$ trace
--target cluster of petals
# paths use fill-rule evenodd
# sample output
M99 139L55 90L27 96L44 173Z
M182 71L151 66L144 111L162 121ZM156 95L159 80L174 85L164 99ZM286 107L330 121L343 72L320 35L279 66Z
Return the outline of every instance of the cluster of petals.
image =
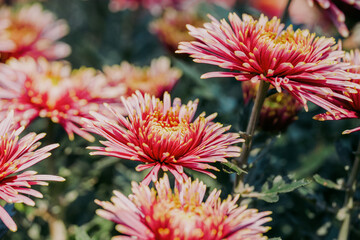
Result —
M167 8L162 16L151 23L150 27L150 31L155 34L166 47L170 52L174 52L177 48L179 43L182 41L191 41L195 39L187 33L186 24L190 24L194 26L200 26L205 22L196 12L186 11L178 11L172 8Z
M345 24L345 15L336 5L333 0L307 0L310 6L313 7L316 2L326 13L332 21L338 30L340 34L344 37L348 37L349 33L349 31ZM360 0L340 0L343 2L350 5L359 10L360 10Z
M56 144L52 144L39 149L37 149L40 145L39 140L43 138L45 134L40 134L30 133L21 138L19 136L24 129L23 127L15 128L13 116L13 112L9 112L6 117L0 123L0 146L1 150L0 159L0 199L8 203L23 203L27 205L34 206L35 202L27 196L42 198L42 194L30 187L34 185L47 185L47 181L65 181L62 177L50 175L41 175L34 171L22 171L52 155L48 152L59 146ZM0 219L10 230L15 231L17 230L17 226L11 217L1 205L0 207Z
M224 127L219 123L212 122L216 114L205 117L205 113L200 114L194 121L195 113L198 101L190 101L182 106L180 98L175 98L172 104L170 95L166 92L162 101L154 96L144 95L138 91L127 99L121 98L127 113L126 119L117 109L109 107L115 117L116 122L103 115L93 112L92 114L97 121L85 120L87 124L86 130L103 136L108 141L100 141L105 147L90 146L89 149L96 150L91 155L104 155L142 162L136 169L140 171L151 168L151 170L142 182L148 185L151 180L156 181L159 170L170 171L179 182L187 178L183 168L190 169L216 177L206 169L219 170L208 163L227 162L226 157L238 157L240 153L240 148L232 145L244 141L235 133L223 133L229 130L230 126Z
M317 37L306 30L294 30L290 25L286 30L276 17L270 20L262 14L258 21L245 14L241 18L234 13L229 13L230 24L224 19L219 21L210 15L212 22L204 24L204 28L198 28L188 25L189 33L198 40L196 41L180 43L178 53L189 53L195 62L215 65L232 71L211 72L204 74L201 78L220 77L235 77L238 81L259 80L270 82L280 93L283 88L297 99L307 109L306 102L310 101L329 111L335 109L342 111L340 107L335 106L327 97L351 100L347 97L337 92L346 90L354 92L359 89L359 85L349 81L360 76L347 72L349 64L341 62L338 59L344 56L344 52L336 48L334 38Z
M156 59L153 59L149 67L138 67L131 64L125 61L118 65L107 66L103 67L103 71L108 82L108 86L122 86L125 90L124 95L129 96L138 90L144 93L148 93L157 97L159 97L166 91L170 91L181 77L182 73L178 68L171 67L171 63L169 58L163 56Z
M260 115L258 125L258 127L265 131L278 132L286 130L289 125L296 120L298 114L302 108L302 105L291 95L285 91L275 93L270 96L266 98L260 111ZM260 81L245 81L242 84L243 97L246 105L251 99L255 99L259 86Z
M123 235L114 237L113 240L118 239L166 240L170 239L189 240L221 240L219 239L240 240L251 239L258 240L267 239L263 234L270 228L261 225L272 220L268 216L271 212L259 212L255 209L248 209L247 206L237 206L238 195L233 198L230 196L225 200L219 199L220 191L214 190L209 194L208 198L203 202L207 186L197 180L191 182L190 178L185 182L176 184L174 192L171 190L167 174L155 184L155 188L150 189L147 185L132 183L132 193L128 198L118 191L114 191L115 196L112 197L110 202L96 200L95 202L103 208L96 211L98 215L117 224L116 229Z
M331 120L349 119L354 118L360 118L360 96L359 92L351 93L353 92L344 91L343 94L348 97L353 101L347 101L335 99L332 99L334 104L341 107L345 111L336 111L336 110L317 115L313 118L320 121ZM358 48L347 53L343 59L344 62L352 64L348 71L356 74L360 74L360 51ZM342 133L346 134L354 132L360 130L360 127L350 130L346 130ZM358 79L354 80L354 79L350 81L360 84L360 80Z
M225 8L230 8L234 6L236 0L110 0L109 5L109 9L114 12L121 11L127 9L135 10L141 7L146 9L150 11L153 15L159 15L167 8L174 8L180 10L188 10L192 7L199 5L202 2L207 2L212 4L216 4Z
M8 60L6 64L0 64L0 115L4 115L8 109L14 110L16 119L21 125L27 125L38 117L49 118L55 123L61 124L68 134L71 141L74 137L74 133L90 141L93 141L93 136L82 129L82 118L86 117L91 118L89 111L102 111L104 102L120 104L120 96L124 95L125 89L121 86L111 86L107 84L107 80L103 74L91 68L81 68L77 70L72 70L70 64L64 61L58 61L48 62L45 58L34 59L29 57L25 57L18 60L13 58Z
M27 5L15 11L14 8L4 6L0 8L0 61L4 62L11 57L19 58L25 56L30 56L34 58L44 57L50 60L54 60L66 57L70 54L70 47L65 43L57 41L68 33L68 26L64 20L56 20L55 16L50 12L42 9L41 4L35 4L31 5Z

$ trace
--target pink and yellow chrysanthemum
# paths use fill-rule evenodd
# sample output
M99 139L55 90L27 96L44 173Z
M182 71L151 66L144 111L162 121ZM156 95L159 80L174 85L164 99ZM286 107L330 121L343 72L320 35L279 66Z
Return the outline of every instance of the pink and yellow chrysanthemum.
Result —
M359 74L355 76L346 71L349 64L338 62L338 59L344 56L344 52L340 50L335 50L335 42L334 38L317 37L306 30L293 30L291 26L284 30L280 21L275 17L269 21L267 17L262 15L259 20L255 20L251 16L244 14L241 19L234 13L230 13L229 17L230 25L224 18L220 22L211 16L212 22L204 24L204 28L198 28L188 25L191 34L197 41L180 43L178 53L189 53L195 62L217 65L222 68L232 70L230 71L212 72L204 74L201 78L220 77L235 77L238 81L259 80L266 81L272 84L279 92L284 89L296 98L306 108L307 99L329 111L335 109L342 111L340 107L334 105L323 96L329 96L337 98L350 100L349 98L336 92L358 87L360 86L348 81L353 77L359 78Z
M172 8L167 8L164 12L161 18L159 18L151 23L150 27L150 31L156 35L159 39L166 47L170 52L174 52L177 48L179 43L182 41L191 41L195 39L187 33L186 24L190 24L195 26L199 26L203 24L204 20L200 16L194 12L190 11L178 11Z
M247 206L237 206L238 195L233 198L230 195L225 201L220 199L220 191L214 190L210 193L209 197L203 202L207 186L197 180L191 182L190 178L185 182L176 185L174 192L171 190L167 174L155 184L155 188L150 189L147 185L132 183L132 193L128 198L118 191L114 191L115 196L111 198L111 202L107 202L96 200L97 204L104 208L96 211L98 215L117 224L116 229L123 235L113 237L112 240L119 239L166 240L170 239L187 240L221 240L219 239L240 240L250 239L257 240L263 240L268 238L262 235L270 229L261 225L272 220L268 216L271 212L260 212L256 209L248 209Z
M221 124L212 122L216 114L205 117L205 112L193 120L198 103L190 101L187 105L181 105L181 99L175 98L172 104L170 95L166 92L162 101L154 96L147 94L143 95L138 91L127 99L121 98L128 115L127 119L114 108L109 107L117 121L112 121L103 115L93 112L92 114L97 121L87 121L87 130L103 136L108 140L100 142L106 147L88 147L93 150L92 155L104 155L142 162L135 170L139 171L152 168L143 181L144 184L149 184L151 180L156 181L159 170L170 171L179 182L188 177L182 168L187 168L216 177L206 169L218 170L217 168L208 164L216 162L226 162L226 157L237 157L240 153L240 148L232 145L244 141L235 133L223 133L229 130L230 126L224 128Z
M64 20L57 20L51 12L43 10L40 4L34 4L32 5L27 5L18 10L14 11L12 8L4 6L0 8L0 61L4 62L11 57L18 58L25 56L29 56L35 58L44 57L50 60L53 60L63 58L69 55L71 50L67 44L56 41L68 33L68 26Z
M352 118L360 118L360 96L359 92L354 93L345 91L343 94L349 97L353 101L342 101L337 99L333 99L334 104L341 107L344 111L337 111L327 112L323 114L319 114L314 117L314 119L322 121L329 120L351 119ZM346 54L344 58L344 62L350 63L352 67L348 71L359 74L360 72L360 49L356 49ZM360 127L351 130L347 130L342 133L346 134L351 133L356 131L360 131ZM360 84L360 80L358 79L356 80L351 80L354 82Z
M182 74L180 70L174 67L172 68L169 58L165 57L161 57L152 60L149 67L138 67L131 64L125 61L119 65L105 66L103 70L108 82L112 86L117 86L122 85L126 90L124 95L129 96L138 90L144 93L148 93L157 97L159 97L166 91L170 91L178 81Z
M89 111L100 111L103 107L103 102L113 103L120 102L120 97L124 92L124 88L121 86L116 87L108 85L106 79L103 74L91 68L82 68L78 70L71 70L71 66L66 62L49 62L43 58L36 60L29 58L11 59L5 64L0 65L0 114L5 112L9 109L14 109L16 120L22 125L27 125L37 117L50 118L52 122L61 124L68 134L70 139L74 139L74 133L90 141L93 141L93 136L82 129L82 118L86 117L91 118Z
M48 152L59 146L56 144L51 144L40 149L36 149L40 146L39 140L43 138L45 134L40 134L30 133L21 138L19 136L24 129L24 127L14 129L13 112L10 112L0 123L0 146L1 150L0 159L0 199L8 203L23 203L27 205L34 206L35 202L25 195L42 198L42 194L30 187L34 185L47 185L46 181L65 181L62 177L50 175L40 175L33 171L22 171L52 155ZM11 217L0 204L0 220L12 231L17 231L17 226Z

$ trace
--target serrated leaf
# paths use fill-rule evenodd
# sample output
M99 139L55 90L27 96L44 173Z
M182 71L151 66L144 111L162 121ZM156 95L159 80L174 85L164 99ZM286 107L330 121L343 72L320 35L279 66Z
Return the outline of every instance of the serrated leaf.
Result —
M273 186L269 189L262 193L268 193L266 194L275 193L283 193L290 192L298 188L306 185L310 183L312 181L310 180L304 179L296 180L291 183L287 184L282 178L281 176L276 176L273 182Z
M321 177L321 176L317 174L313 176L314 180L321 185L328 188L339 190L344 190L341 185L337 184L336 183L332 181Z
M247 174L247 171L244 170L239 167L235 164L231 162L224 162L226 163L221 163L231 170L233 171L230 171L224 168L223 170L228 173L234 173L234 172L238 175L240 175L244 173Z
M270 189L269 184L267 181L262 187L261 192L254 192L247 194L243 194L243 196L248 197L255 197L264 201L272 203L277 202L279 199L278 193L284 193L293 191L298 188L306 185L310 183L312 181L306 179L296 180L290 183L286 183L281 176L278 176L274 178L273 183L271 188Z
M261 194L260 192L258 199L260 199L270 203L274 203L278 201L279 199L279 198L278 194Z

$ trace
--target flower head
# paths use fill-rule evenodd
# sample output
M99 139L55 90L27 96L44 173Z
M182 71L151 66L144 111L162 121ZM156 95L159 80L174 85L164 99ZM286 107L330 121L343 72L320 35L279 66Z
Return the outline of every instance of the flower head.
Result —
M119 65L105 66L103 70L106 77L109 85L113 86L117 86L121 85L126 90L124 95L129 96L138 90L144 93L148 93L157 97L159 97L166 91L170 91L178 81L182 74L180 70L176 68L171 68L171 64L169 58L165 57L160 57L156 59L152 59L150 67L138 67L131 64L125 61Z
M170 171L179 182L188 177L183 171L183 167L205 173L213 177L216 177L205 169L218 170L207 163L222 162L226 162L225 157L234 157L239 156L240 149L232 144L243 141L238 134L232 133L223 134L231 127L223 127L221 124L212 122L216 115L215 113L205 118L205 113L200 114L195 120L193 120L197 106L197 101L193 102L191 101L186 105L181 105L181 100L176 98L171 105L171 99L169 94L165 92L163 101L148 94L143 95L138 91L127 99L121 98L126 109L128 117L126 118L114 108L108 107L116 117L116 121L113 121L102 115L96 113L92 113L96 121L85 121L88 123L87 130L101 135L108 140L100 142L106 147L90 147L88 148L96 151L91 155L106 155L135 161L139 161L143 163L137 167L137 170L152 169L143 181L147 185L152 180L156 181L159 170Z
M258 125L262 130L275 132L283 131L294 121L297 119L297 115L303 106L287 92L284 91L273 94L265 99L264 103L260 111L260 115ZM247 103L252 99L256 98L256 93L259 87L259 81L244 81L242 85L243 94L245 103Z
M327 120L338 120L343 119L360 118L360 96L358 91L355 93L344 91L343 94L349 97L353 101L347 101L336 99L332 99L334 104L341 107L344 111L334 111L316 115L314 119L322 121ZM352 67L348 71L358 74L360 73L360 49L356 49L345 54L345 56L343 59L344 62L350 63ZM360 127L351 130L347 130L342 133L346 134L351 133L360 130ZM356 83L360 83L360 79L352 79L351 81Z
M56 41L68 33L68 27L64 20L57 20L51 12L43 10L40 4L26 5L17 11L5 6L0 8L0 61L4 62L11 57L19 58L23 56L30 56L34 58L43 57L52 60L63 58L70 54L70 48L67 44Z
M24 129L23 127L16 129L14 127L13 116L13 112L10 112L5 119L0 122L0 146L1 150L0 159L0 199L8 203L23 203L31 206L35 205L34 201L24 195L29 195L35 197L42 198L42 194L39 192L31 188L32 185L47 185L46 181L63 181L65 180L61 177L50 175L40 175L33 171L27 171L20 173L22 171L50 156L49 150L50 151L58 146L58 144L51 144L40 149L36 149L40 146L39 140L43 138L45 134L40 134L30 133L20 139L19 136ZM2 206L0 206L0 219L10 230L15 231L17 230L16 224Z
M262 15L259 20L254 20L251 16L244 14L241 20L234 12L229 15L230 24L223 19L220 22L211 16L212 22L204 24L204 28L198 28L188 25L191 34L197 41L180 43L178 53L189 53L195 62L217 65L222 68L231 70L231 72L213 72L204 74L201 78L220 77L235 77L238 81L259 80L266 81L272 84L279 92L284 89L292 95L306 107L307 100L311 101L329 111L334 108L342 111L325 98L319 96L328 96L350 100L345 96L337 93L336 91L342 91L351 88L359 88L359 86L349 81L353 75L346 72L348 64L338 62L345 52L333 49L335 42L333 38L317 37L306 30L293 30L291 26L284 30L279 20L275 17L269 21L267 17Z
M194 12L184 11L178 11L172 8L167 8L162 17L152 22L150 26L150 29L170 51L173 52L177 49L178 45L181 41L191 41L195 39L187 33L186 24L190 24L195 26L199 26L205 21Z
M81 129L82 121L80 120L84 117L90 117L89 111L98 111L102 109L104 102L112 103L116 102L120 103L120 96L125 92L122 86L115 87L107 85L107 80L102 74L91 68L82 68L78 70L71 70L71 66L66 62L49 62L43 58L36 60L29 58L22 58L18 60L11 59L5 64L0 65L0 115L10 109L15 111L16 120L22 125L27 125L33 120L38 117L50 118L52 122L61 124L68 134L70 139L74 139L74 133L79 135L90 141L94 140L92 135Z
M166 175L161 179L155 185L155 189L150 189L147 185L139 184L133 182L132 187L133 194L127 198L118 191L114 191L115 196L112 197L111 202L96 201L103 209L97 210L97 214L104 218L112 221L117 224L116 229L124 235L115 237L112 239L129 239L134 236L136 239L151 240L163 240L167 239L192 240L206 239L207 240L221 240L219 239L239 240L252 239L261 240L268 239L261 235L270 229L261 225L272 220L270 217L265 217L272 212L259 212L255 209L247 209L247 206L237 206L238 195L233 198L230 196L225 200L219 199L220 191L213 190L205 202L203 202L207 186L197 180L191 182L190 177L186 182L178 184L173 192L170 187L169 181Z

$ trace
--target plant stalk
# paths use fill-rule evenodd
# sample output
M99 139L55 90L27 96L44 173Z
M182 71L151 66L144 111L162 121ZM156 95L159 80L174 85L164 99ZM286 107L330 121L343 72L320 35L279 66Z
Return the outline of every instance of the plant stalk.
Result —
M241 156L237 164L241 168L243 167L242 166L247 164L248 159L251 149L253 137L255 130L260 114L260 112L267 94L270 84L268 82L261 80L259 85L258 92L257 92L254 104L247 127L246 132L246 138L244 143L243 143ZM235 193L239 184L242 180L242 176L237 175L234 187Z

